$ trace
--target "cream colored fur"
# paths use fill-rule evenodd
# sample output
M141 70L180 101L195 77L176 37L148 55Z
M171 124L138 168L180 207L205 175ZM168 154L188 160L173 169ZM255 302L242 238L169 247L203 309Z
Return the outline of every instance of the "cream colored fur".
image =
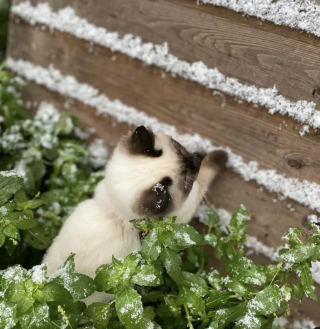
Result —
M178 223L186 223L190 221L203 195L219 170L204 160L197 179L193 184L191 191L186 199L182 197L175 179L179 172L179 164L178 159L169 137L163 134L155 134L155 146L163 150L163 155L157 159L144 156L132 156L120 142L107 166L105 177L98 185L93 198L79 204L67 220L42 261L47 264L49 274L58 269L71 253L75 253L75 271L85 274L93 278L98 267L103 264L110 263L113 255L117 257L126 257L130 252L140 250L140 242L138 233L129 221L133 219L142 217L133 212L134 203L140 192L151 186L152 187L164 177L169 176L173 178L173 185L170 190L175 206L169 215L176 215ZM86 299L86 303L108 301L111 296L103 293L96 293Z

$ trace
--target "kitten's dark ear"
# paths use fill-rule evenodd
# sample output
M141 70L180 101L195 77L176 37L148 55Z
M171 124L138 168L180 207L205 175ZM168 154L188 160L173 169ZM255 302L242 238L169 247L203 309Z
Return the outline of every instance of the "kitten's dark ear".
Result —
M155 140L153 132L145 127L146 126L140 126L136 128L131 137L130 150L132 154L140 155L144 155L152 157L157 157L161 155L163 151L159 150L155 150Z

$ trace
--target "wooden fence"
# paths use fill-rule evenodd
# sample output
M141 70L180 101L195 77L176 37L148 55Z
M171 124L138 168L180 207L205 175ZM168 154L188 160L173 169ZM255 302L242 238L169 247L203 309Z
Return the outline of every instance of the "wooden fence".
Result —
M155 65L150 66L140 60L132 58L120 52L114 52L105 47L39 23L34 25L16 14L12 14L10 27L8 56L16 60L22 59L47 69L51 64L64 75L68 75L97 89L111 100L119 99L124 103L177 128L179 133L198 133L217 145L231 148L233 152L241 156L244 162L257 161L262 169L274 169L279 175L320 184L320 172L319 131L312 130L301 138L299 132L303 125L288 116L278 114L270 115L267 108L253 104L222 92L218 93L194 81L171 75ZM143 41L157 44L168 43L171 54L188 63L201 61L209 68L216 68L224 75L238 79L241 83L263 88L276 86L280 94L293 103L302 100L320 105L320 38L285 26L279 26L220 7L208 5L198 5L195 0L120 0L114 1L90 0L46 0L54 12L67 6L74 7L77 16L85 18L95 26L118 32L120 37L128 33L141 37ZM229 170L215 182L209 195L215 205L232 212L241 204L245 204L252 216L248 233L267 246L276 247L284 244L281 237L289 227L306 227L306 219L309 214L318 214L299 202L282 198L253 181L246 181L234 170ZM69 110L80 118L84 126L97 128L95 136L102 138L111 149L123 134L133 128L130 124L117 122L111 115L97 115L95 108L31 81L24 92L25 99L35 102L45 101L52 102L59 110ZM302 306L295 304L293 318L309 318L320 325L319 304L305 300ZM266 263L268 258L254 256L261 262ZM316 292L320 299L320 290L317 285ZM24 1L14 0L14 6ZM35 7L41 1L31 1Z

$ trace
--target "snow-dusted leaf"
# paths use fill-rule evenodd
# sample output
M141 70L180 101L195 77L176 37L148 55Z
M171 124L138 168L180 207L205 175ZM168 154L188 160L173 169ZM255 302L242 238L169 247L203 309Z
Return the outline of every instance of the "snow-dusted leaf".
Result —
M136 328L142 320L143 310L142 302L141 301L141 297L134 289L130 287L126 287L120 294L116 296L116 307L117 313L122 324L124 324L126 328Z
M211 286L217 290L220 291L222 287L222 277L218 271L216 270L211 270L207 275L207 279Z
M282 239L288 241L290 246L290 247L294 247L302 244L302 242L299 238L300 233L301 235L301 230L297 228L290 228L286 234L282 237Z
M55 282L51 282L51 283L46 284L42 290L43 294L44 301L49 302L51 301L55 301L59 303L72 303L73 299L69 291L66 289L61 285Z
M130 280L132 283L137 284L143 286L158 286L164 283L160 271L156 269L153 265L142 265L137 268L136 273L137 274L134 274Z
M23 231L23 237L24 241L33 247L33 248L41 250L47 249L50 245L52 240L51 234L45 226L41 224L39 224L31 229L27 229Z
M161 244L158 238L157 231L155 230L151 230L148 235L147 235L143 241L141 248L141 253L144 258L150 260L154 261L155 260L159 257L161 250Z
M213 313L213 318L214 320L212 325L214 325L213 329L214 328L221 329L226 327L226 326L232 322L236 321L242 317L247 313L247 308L246 303L241 303L237 305L237 306L229 308L221 309L218 310ZM214 324L215 322L219 324Z
M295 247L288 249L283 249L281 250L277 259L280 262L286 262L291 264L295 263L299 263L304 261L312 256L315 250L315 246L313 244L309 243L310 244L306 244L296 245Z
M180 279L180 284L194 292L198 295L203 297L204 296L208 293L208 287L206 281L198 275L188 272L182 272L182 276Z
M280 308L280 304L282 299L280 294L279 287L275 285L271 285L259 292L257 294L253 299L249 301L248 306L248 307L252 312L253 313L260 315L266 315L271 314L275 312Z
M244 283L248 284L263 285L266 281L266 276L262 267L255 265L252 261L245 257L225 263L224 264L225 269L235 278Z
M316 300L317 298L315 292L314 282L309 265L307 263L303 263L296 269L300 270L301 274L301 278L300 276L301 281L304 291L305 295L309 298Z
M22 329L29 329L33 328L42 329L46 329L50 328L50 323L49 308L47 305L43 305L36 303L20 320L19 322L21 326Z
M178 253L171 250L167 248L164 248L161 253L160 256L161 261L164 267L171 278L178 283L181 283L182 276L181 265L181 258Z
M29 229L34 227L38 224L36 220L34 219L33 212L29 210L24 210L26 211L16 212L11 212L7 218L13 225L19 229Z
M190 313L194 314L198 314L204 311L205 311L205 304L203 298L202 298L195 292L185 287L181 287L177 302L178 305L183 305L187 306L190 311Z
M235 239L239 241L244 235L247 229L247 225L250 218L248 211L241 205L234 214L233 214L228 227L230 233Z
M237 294L243 296L247 295L249 293L249 289L242 283L236 279L232 278L227 281L226 286L228 289L228 290L232 291Z
M111 309L110 311L111 304L101 303L96 302L90 305L85 309L84 314L93 324L96 329L106 329L108 325L110 319L111 313Z
M2 205L7 202L7 200L23 186L23 178L19 176L13 171L4 171L0 172L0 205Z
M203 238L194 228L187 224L174 224L173 227L174 232L173 237L173 238L168 245L170 248L175 249L182 249L190 247L196 245L200 245L204 244L204 240Z
M219 227L220 223L218 212L211 208L207 210L207 217L205 221L202 222L210 228L212 228Z

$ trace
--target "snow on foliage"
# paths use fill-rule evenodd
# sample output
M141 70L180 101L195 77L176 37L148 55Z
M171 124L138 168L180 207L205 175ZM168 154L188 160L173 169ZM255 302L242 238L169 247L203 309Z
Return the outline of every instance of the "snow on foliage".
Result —
M319 37L320 35L320 6L318 6L314 0L276 0L278 1L270 0L200 0L202 3L225 7L233 10L239 12L273 22L277 25L285 25L294 28L300 29L313 34Z
M276 248L268 246L263 243L256 238L258 237L246 235L248 236L244 244L247 249L249 249L248 255L254 253L258 255L263 255L273 261L275 261L277 256L280 249L285 248L282 246ZM232 214L226 210L222 208L214 208L219 217L221 230L225 233L228 234L227 228L231 220ZM198 217L200 222L204 222L208 217L207 213L210 208L206 205L202 204L196 209L195 217ZM320 285L320 262L312 262L312 266L311 270L314 280Z
M314 210L320 211L320 185L305 180L301 181L294 178L287 178L279 174L274 170L259 169L259 165L256 161L252 161L245 163L242 157L232 152L231 148L225 148L216 146L208 139L203 137L198 134L179 134L176 127L165 123L159 122L157 118L148 116L147 114L132 107L127 106L117 99L112 101L104 94L100 94L99 90L85 83L79 83L73 76L65 76L51 65L47 69L24 60L15 60L8 58L6 65L8 68L22 76L28 80L33 81L40 85L46 86L50 90L58 92L64 96L73 98L85 104L97 108L97 115L106 114L112 116L119 122L124 122L135 126L144 125L150 127L155 131L165 133L177 140L191 151L209 152L216 150L225 150L228 154L229 158L227 166L235 172L241 175L245 181L253 180L271 192L275 192L300 203Z
M154 44L150 42L143 42L141 38L128 33L121 38L117 32L108 32L105 28L96 26L90 23L85 19L77 16L74 9L70 7L66 7L54 13L47 3L38 3L37 6L32 6L30 2L26 1L12 7L12 13L33 24L44 24L50 28L69 33L77 37L100 45L109 49L114 52L120 52L132 58L138 59L148 65L154 65L174 75L190 80L194 81L210 89L218 90L227 94L257 105L268 108L270 114L279 113L282 115L287 115L299 122L305 124L300 133L302 136L309 131L309 126L316 129L320 128L320 111L315 110L315 103L311 102L303 101L292 102L287 99L278 93L277 87L269 88L259 88L253 85L249 85L243 84L236 79L228 77L219 72L216 68L208 68L202 61L190 63L182 60L170 53L169 48L167 43L159 44ZM264 8L263 3L271 3L271 0L259 0L257 4L253 5L257 0L250 0L250 5L245 7ZM204 0L204 2L234 4L241 3L246 4L247 0L240 1L216 0ZM288 2L293 3L292 0L282 0L272 4L278 7L278 3ZM320 19L316 24L320 27Z

